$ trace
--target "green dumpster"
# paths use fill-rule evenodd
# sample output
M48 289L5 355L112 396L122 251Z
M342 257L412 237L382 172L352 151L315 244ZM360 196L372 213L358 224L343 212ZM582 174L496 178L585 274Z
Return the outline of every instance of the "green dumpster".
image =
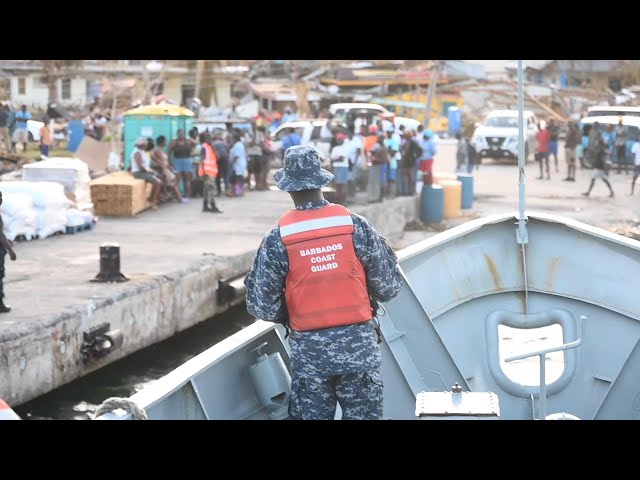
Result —
M164 105L153 105L143 106L124 112L124 162L125 171L129 169L131 155L134 148L135 140L141 136L155 140L159 135L164 135L167 140L165 150L168 154L168 148L171 141L177 138L177 131L182 128L186 135L193 126L194 120L194 113L190 110L176 105L166 104Z

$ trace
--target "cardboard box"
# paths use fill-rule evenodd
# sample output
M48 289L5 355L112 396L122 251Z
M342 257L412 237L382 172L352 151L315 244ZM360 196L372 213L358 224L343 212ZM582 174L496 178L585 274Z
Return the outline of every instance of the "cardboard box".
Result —
M91 197L94 208L95 215L100 216L134 216L150 207L148 200L151 189L151 185L142 180L134 178L129 172L114 172L98 178L91 181L90 185L91 191Z

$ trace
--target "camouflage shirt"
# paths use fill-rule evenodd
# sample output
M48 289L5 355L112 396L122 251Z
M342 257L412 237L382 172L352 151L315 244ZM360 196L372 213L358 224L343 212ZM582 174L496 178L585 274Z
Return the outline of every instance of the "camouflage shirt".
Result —
M363 370L363 365L379 368L380 355L377 346L377 338L372 320L364 323L310 331L292 331L289 341L295 373L305 376L321 376L336 375ZM261 243L251 270L245 279L247 311L255 317L270 321L284 323L287 317L284 293L285 282L289 267L286 248L282 241L277 224ZM402 278L395 253L365 217L351 213L354 225L354 243L356 254L363 264L372 297L381 302L389 301L397 295L402 285ZM295 207L299 210L318 209L330 203L324 200Z

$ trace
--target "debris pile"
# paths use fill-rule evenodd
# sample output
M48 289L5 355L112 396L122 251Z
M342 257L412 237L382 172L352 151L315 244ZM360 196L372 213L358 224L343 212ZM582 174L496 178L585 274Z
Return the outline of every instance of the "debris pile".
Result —
M2 175L20 171L24 165L32 162L32 160L28 158L24 157L11 153L4 152L0 152L0 175Z
M565 123L571 119L576 118L590 106L608 104L615 104L615 93L608 89L603 90L599 89L576 87L561 88L541 84L525 83L523 88L524 92L524 109L532 111L538 118L546 120L552 118L558 122ZM463 98L463 116L474 121L482 121L488 112L492 110L507 109L514 110L518 107L517 82L509 80L468 80L460 82L454 82L438 89L444 92L458 94Z

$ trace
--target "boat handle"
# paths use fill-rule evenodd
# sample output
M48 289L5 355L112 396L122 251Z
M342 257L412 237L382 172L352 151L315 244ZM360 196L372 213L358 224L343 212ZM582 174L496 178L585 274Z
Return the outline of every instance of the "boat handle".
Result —
M558 351L562 351L578 347L582 342L582 338L574 341L560 346L542 350L535 352L524 354L519 355L507 358L504 362L510 362L527 358L537 355L541 355L541 356Z
M545 369L546 355L550 353L572 349L582 345L582 337L572 342L567 343L560 346L546 349L535 352L528 353L506 358L504 362L511 362L524 359L538 355L539 357L539 410L538 414L539 420L544 420L546 417L546 373ZM534 413L534 420L535 418L535 411Z

